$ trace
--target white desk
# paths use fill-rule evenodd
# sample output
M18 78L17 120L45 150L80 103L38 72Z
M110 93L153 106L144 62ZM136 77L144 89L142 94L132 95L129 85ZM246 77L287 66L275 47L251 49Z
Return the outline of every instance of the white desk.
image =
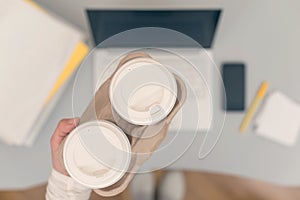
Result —
M227 1L222 5L224 9L215 43L215 57L218 64L224 61L244 61L247 66L247 104L249 104L262 80L268 80L272 89L279 89L291 97L300 102L300 82L299 78L300 70L299 58L300 34L300 27L298 21L300 14L298 10L300 6L299 1L261 1L257 0L238 3ZM228 113L222 136L213 152L205 160L198 160L198 153L203 134L199 136L188 151L177 162L173 164L171 168L185 168L244 176L285 185L300 185L300 179L300 140L294 147L290 148L276 144L268 140L258 137L250 130L244 135L238 134L238 128L244 113ZM15 188L24 188L33 185L46 182L51 169L49 140L60 118L72 116L71 101L71 86L70 86L55 109L48 122L43 129L34 147L30 149L24 148L8 147L0 142L0 189ZM91 96L91 90L82 90L82 106L79 110L83 111ZM91 72L86 70L86 83L88 89L91 84ZM182 133L179 137L183 143L189 139L189 133ZM216 105L220 105L221 99L216 99ZM218 95L219 89L216 84L214 88ZM159 163L151 162L148 166L154 166ZM169 149L171 153L175 149Z

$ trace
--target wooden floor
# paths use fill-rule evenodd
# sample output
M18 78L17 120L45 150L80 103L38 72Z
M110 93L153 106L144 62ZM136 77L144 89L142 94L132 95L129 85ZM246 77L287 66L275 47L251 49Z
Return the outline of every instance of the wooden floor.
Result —
M229 176L205 173L193 172L185 172L187 184L187 191L185 200L300 200L300 188L288 188L277 186L259 181ZM0 200L43 200L45 193L45 185L44 185L24 191L4 191L0 192ZM113 198L104 198L100 197L93 193L90 200L128 200L130 195L128 190L124 192L124 193ZM156 172L157 181L163 176L164 172Z

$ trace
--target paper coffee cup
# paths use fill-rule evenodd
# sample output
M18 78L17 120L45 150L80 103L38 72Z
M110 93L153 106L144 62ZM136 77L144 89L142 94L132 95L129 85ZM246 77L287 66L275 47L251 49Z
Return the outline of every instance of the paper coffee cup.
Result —
M175 104L177 96L177 87L175 78L171 72L169 72L167 68L158 62L148 57L140 57L128 61L119 68L114 75L111 82L109 94L111 103L114 111L124 119L130 123L137 125L152 125L164 119L171 111Z
M131 158L130 154L131 152L131 148L129 140L122 130L112 123L107 121L101 120L103 121L93 121L87 122L79 126L70 133L70 135L66 138L63 149L63 159L66 169L72 178L83 185L90 188L104 188L112 185L122 178L129 166Z

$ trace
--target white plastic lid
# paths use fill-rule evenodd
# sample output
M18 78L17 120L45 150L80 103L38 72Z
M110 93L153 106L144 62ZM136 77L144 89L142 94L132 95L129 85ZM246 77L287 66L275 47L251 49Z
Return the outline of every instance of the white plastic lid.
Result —
M115 125L107 121L92 121L83 124L74 129L67 138L65 144L64 143L63 155L65 166L70 176L83 185L92 188L105 188L115 183L122 178L129 166L131 158L130 156L131 150L130 142L122 130Z
M167 69L167 68L151 58L136 58L125 63L115 74L112 79L110 87L110 100L115 111L124 119L132 124L143 125L149 125L157 123L166 117L171 111L175 104L177 96L177 87L175 77Z

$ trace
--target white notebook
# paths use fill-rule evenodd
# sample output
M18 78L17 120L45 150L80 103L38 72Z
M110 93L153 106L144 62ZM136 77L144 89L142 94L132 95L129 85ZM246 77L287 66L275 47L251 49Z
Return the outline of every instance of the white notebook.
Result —
M36 128L35 125L42 111L46 109L46 100L50 92L71 56L78 43L82 40L82 34L76 29L69 25L24 1L20 0L10 0L8 1L0 1L0 67L0 89L1 93L0 104L0 119L1 123L0 130L0 139L9 144L22 144L29 132Z
M295 144L297 140L298 136L300 132L300 105L296 102L284 94L278 91L276 91L268 95L260 111L255 119L254 123L255 127L255 132L259 135L281 144L291 146Z

